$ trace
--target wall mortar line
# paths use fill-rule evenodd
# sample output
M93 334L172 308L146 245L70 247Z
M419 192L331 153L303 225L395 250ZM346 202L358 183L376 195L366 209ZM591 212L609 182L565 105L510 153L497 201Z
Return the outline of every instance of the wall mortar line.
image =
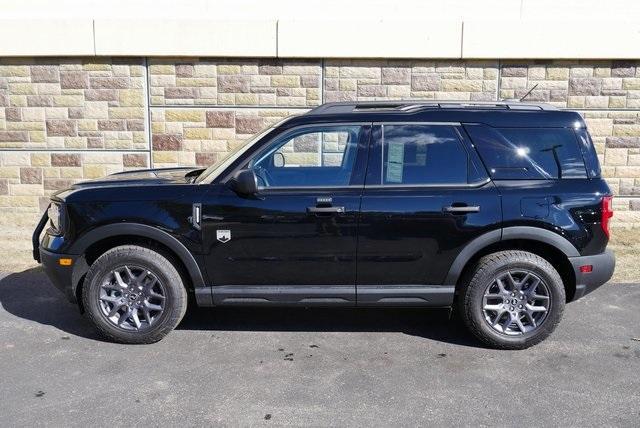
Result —
M199 108L214 109L266 109L293 110L309 110L317 106L310 106L292 106L280 105L282 106L274 105L227 105L205 104L196 104L192 105L184 104L178 104L172 105L168 104L166 105L149 105L150 109L156 108L177 109L195 109Z
M106 149L102 148L100 149L62 148L58 147L54 148L16 148L2 147L0 149L0 153L5 152L42 152L46 153L50 152L79 153L102 153L106 152L111 153L148 153L148 150L144 149Z
M147 132L148 143L149 163L149 167L154 168L153 153L152 131L151 126L151 110L150 87L150 81L149 64L148 57L144 57L145 83L143 86L145 92L144 97L146 104L145 109L145 115L144 119Z
M462 21L461 24L461 37L460 42L461 40L460 53L460 59L463 60L464 58L464 21Z
M503 64L501 59L498 59L497 80L497 85L496 100L498 101L502 100L500 95L501 91L502 77L502 68Z
M94 56L97 56L96 43L96 38L95 23L95 19L93 19L92 22L92 27L93 45L93 52Z
M320 64L320 98L321 104L325 104L325 74L326 60L322 57Z

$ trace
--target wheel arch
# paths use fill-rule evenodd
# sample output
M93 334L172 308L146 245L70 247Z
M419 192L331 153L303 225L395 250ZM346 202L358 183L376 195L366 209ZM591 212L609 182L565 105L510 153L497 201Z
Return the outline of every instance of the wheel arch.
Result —
M78 297L81 288L80 286L93 260L105 251L119 245L143 243L160 244L156 245L168 252L182 265L177 267L183 271L193 288L205 286L204 278L200 268L193 255L181 242L168 233L152 226L134 223L119 223L101 226L89 232L76 241L70 249L70 253L81 255L74 269L73 276L72 292L77 301L81 301Z
M443 284L459 286L460 281L482 256L498 251L509 250L522 250L534 253L550 262L558 271L565 285L567 301L571 301L575 295L576 285L575 273L568 258L580 255L575 247L565 238L553 232L539 228L523 226L514 226L488 232L471 241L460 253L453 262Z

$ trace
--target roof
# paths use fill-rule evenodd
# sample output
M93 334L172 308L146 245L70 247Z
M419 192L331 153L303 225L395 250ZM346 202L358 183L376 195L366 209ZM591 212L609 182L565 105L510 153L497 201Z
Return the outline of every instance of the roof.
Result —
M307 124L365 122L387 123L392 122L419 122L480 123L495 127L539 127L552 128L586 126L579 113L554 107L548 104L511 101L476 102L472 101L442 101L428 100L424 101L408 100L409 101L358 101L326 103L311 110L305 114L291 118L282 125L286 128Z
M504 110L523 110L542 111L557 110L557 108L551 105L542 103L532 103L517 101L448 101L428 100L424 101L416 100L400 100L396 101L369 101L347 102L336 102L326 103L313 109L307 113L308 115L323 114L336 114L353 113L366 111L403 112L411 113L419 111L441 109L458 109L491 110L499 109Z

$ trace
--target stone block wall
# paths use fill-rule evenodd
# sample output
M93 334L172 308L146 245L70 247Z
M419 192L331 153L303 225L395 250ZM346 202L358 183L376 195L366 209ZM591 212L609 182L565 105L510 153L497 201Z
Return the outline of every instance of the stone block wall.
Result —
M187 58L0 58L0 244L9 239L14 249L28 253L30 233L51 194L77 181L94 178L125 169L187 165L209 166L264 127L293 114L301 114L323 102L344 100L431 99L485 101L520 97L534 85L538 85L528 98L580 111L588 123L602 163L604 174L616 194L614 227L640 227L640 61L448 60L303 60Z

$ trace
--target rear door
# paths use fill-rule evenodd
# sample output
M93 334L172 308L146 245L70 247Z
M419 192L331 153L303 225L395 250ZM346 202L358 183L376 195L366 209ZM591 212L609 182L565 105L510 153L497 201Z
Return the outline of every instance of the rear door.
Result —
M478 236L498 226L501 220L499 197L495 186L491 183L459 124L437 123L387 123L374 125L366 181L362 199L359 226L357 281L358 305L382 303L445 305L450 302L449 290L439 296L438 286L442 285L454 259L465 245Z

